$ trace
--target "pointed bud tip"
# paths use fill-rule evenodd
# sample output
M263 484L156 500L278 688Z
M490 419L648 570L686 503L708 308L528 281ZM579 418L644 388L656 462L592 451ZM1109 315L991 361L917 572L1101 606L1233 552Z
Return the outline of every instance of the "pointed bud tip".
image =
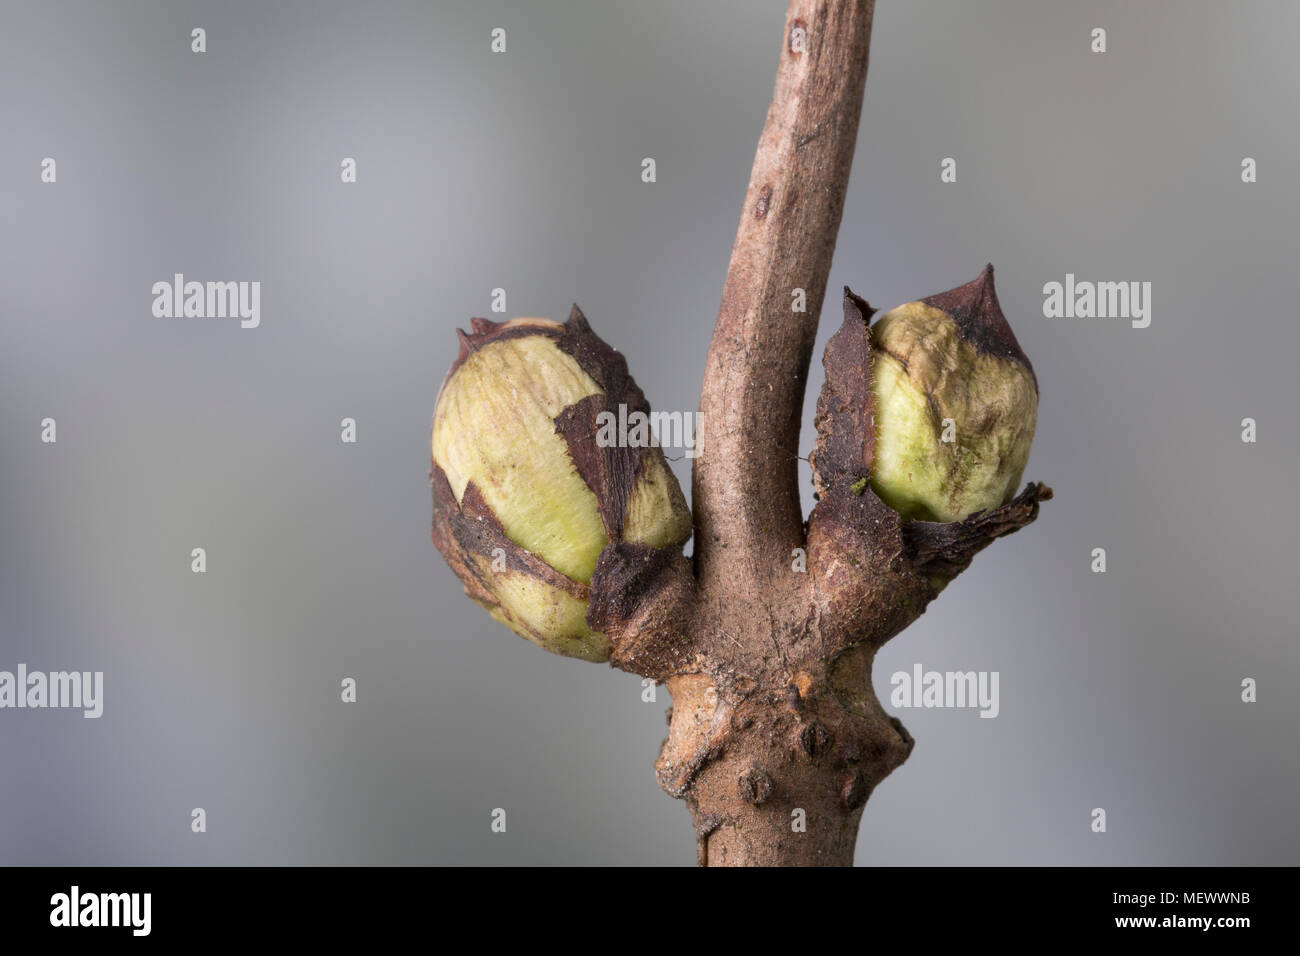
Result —
M570 315L564 326L574 332L590 331L590 327L586 319L584 314L577 304L573 303Z
M867 301L853 292L846 284L843 288L843 304L846 323L851 319L853 309L864 326L868 325L872 317L876 314L877 310L871 307Z
M954 320L962 337L981 352L1020 362L1033 374L1032 365L1020 346L1000 307L994 284L994 269L991 263L986 265L976 279L948 291L920 300L925 304L949 314Z
M457 357L448 372L448 378L457 371L470 355L492 342L499 339L526 335L543 334L558 335L564 326L550 319L524 317L498 322L481 317L473 317L470 321L471 331L456 330L459 349Z
M473 346L472 337L463 330L457 327L456 332L459 348L459 353L453 365L453 369L462 364L469 354Z

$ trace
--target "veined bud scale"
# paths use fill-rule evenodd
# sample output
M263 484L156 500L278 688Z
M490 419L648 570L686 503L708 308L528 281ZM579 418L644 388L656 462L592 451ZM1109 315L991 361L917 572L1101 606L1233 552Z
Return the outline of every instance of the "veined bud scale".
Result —
M624 358L595 335L576 306L567 323L524 317L499 324L475 318L471 334L461 333L461 351L442 386L436 403L431 442L434 503L433 540L470 595L506 626L548 651L592 661L608 660L612 649L605 635L587 625L588 587L601 550L612 543L629 542L678 551L691 534L691 517L679 487L658 447L620 447L598 440L604 411L616 415L620 405L648 415L648 403L630 376Z

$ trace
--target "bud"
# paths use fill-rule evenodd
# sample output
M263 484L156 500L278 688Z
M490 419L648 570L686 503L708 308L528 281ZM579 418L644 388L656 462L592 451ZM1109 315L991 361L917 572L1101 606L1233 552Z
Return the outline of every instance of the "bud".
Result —
M433 540L470 595L504 625L548 651L592 661L609 660L611 648L606 636L587 625L588 587L600 553L610 543L629 542L678 551L691 534L691 516L679 487L658 447L601 447L617 443L597 441L609 413L617 419L619 408L648 415L650 407L628 372L624 358L595 335L576 305L567 323L524 317L501 323L472 319L472 334L459 332L461 350L438 394L432 429Z
M1036 377L998 305L990 264L976 280L945 293L900 306L882 315L870 329L874 440L869 482L877 495L900 514L921 520L949 522L1008 503L1015 495L1026 464L1035 428L1038 396Z

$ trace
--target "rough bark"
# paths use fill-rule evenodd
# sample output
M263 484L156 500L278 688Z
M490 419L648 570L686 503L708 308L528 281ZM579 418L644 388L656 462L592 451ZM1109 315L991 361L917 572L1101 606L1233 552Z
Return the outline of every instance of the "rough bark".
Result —
M851 865L861 813L874 787L909 755L914 742L900 722L885 713L871 687L871 665L878 648L923 612L931 599L988 543L1033 521L1050 490L1034 483L1006 506L946 524L905 520L876 497L866 481L873 448L867 303L845 289L843 327L827 347L813 467L818 503L805 526L799 503L797 454L804 389L854 151L864 90L873 0L793 0L788 11L773 101L760 139L708 359L701 399L700 441L694 471L694 563L623 543L606 548L591 579L588 623L610 637L615 666L665 682L673 698L669 731L655 768L663 790L686 801L693 815L701 865ZM805 290L806 312L792 309L794 289Z
M809 574L795 571L796 549L806 546L798 483L798 442L807 375L851 168L864 92L874 3L870 1L794 0L788 9L772 102L758 146L710 349L701 399L701 450L694 471L695 562L699 594L693 630L706 662L700 674L669 683L675 724L683 701L691 711L701 695L718 699L713 723L723 725L703 742L681 735L697 753L680 764L667 745L658 767L665 790L682 790L694 816L702 865L851 864L862 805L877 780L905 758L911 741L890 723L869 692L860 710L847 709L828 689L826 647ZM803 289L805 312L795 312L795 289ZM685 785L681 772L697 763ZM755 800L752 780L764 781Z

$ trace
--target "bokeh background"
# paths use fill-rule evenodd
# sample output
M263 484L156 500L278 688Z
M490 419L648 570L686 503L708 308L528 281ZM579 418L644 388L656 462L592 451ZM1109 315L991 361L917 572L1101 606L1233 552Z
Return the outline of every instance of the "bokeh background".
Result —
M656 408L693 411L719 295L781 44L782 0L506 3L2 2L0 36L0 668L104 670L105 713L0 710L0 862L19 864L693 864L687 809L658 790L652 773L669 696L645 704L637 677L540 653L470 603L429 542L428 432L434 398L462 327L505 287L510 315L565 316L573 300L622 352ZM875 685L886 701L895 669L999 670L1002 711L896 710L919 743L868 803L857 856L862 864L1283 864L1300 862L1300 671L1296 601L1299 129L1294 121L1300 5L1265 2L879 2L860 141L829 289L848 284L881 308L948 289L996 263L999 296L1043 386L1038 434L1028 473L1058 493L1032 528L992 547L878 660ZM150 286L173 276L262 281L262 325L152 317ZM1065 276L1152 282L1153 323L1043 318L1041 286ZM839 322L838 294L830 294L817 352ZM814 366L801 453L808 451L820 363ZM360 182L340 184L340 160L356 157ZM358 420L358 444L340 443L341 418ZM1258 419L1258 444L1241 443L1241 418ZM939 183L942 158L957 158L958 182ZM58 444L39 442L43 417L57 419ZM43 157L57 159L57 185L39 182ZM1108 53L1089 52L1094 26L1108 30ZM191 573L190 550L207 548L208 573ZM191 808L207 810L207 834L190 833ZM208 52L190 53L191 28L206 28ZM507 29L507 53L488 51L493 27ZM1244 677L1259 680L1258 703L1239 700ZM1107 809L1108 832L1090 832L1091 808ZM1244 156L1258 160L1259 182L1240 182ZM1107 549L1108 573L1089 572L1094 547ZM358 702L340 702L340 680L357 679ZM640 182L645 156L657 159L658 182ZM505 835L488 827L495 807L508 810Z

